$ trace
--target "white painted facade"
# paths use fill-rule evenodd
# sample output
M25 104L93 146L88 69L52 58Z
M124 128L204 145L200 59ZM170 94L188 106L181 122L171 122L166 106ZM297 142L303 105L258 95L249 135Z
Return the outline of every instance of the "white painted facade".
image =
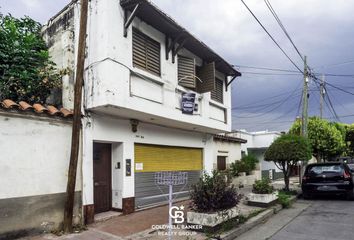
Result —
M226 157L226 166L228 167L230 164L235 162L241 160L241 145L243 145L239 142L223 141L218 140L214 140L213 149L213 169L217 169L217 158L218 156L222 156Z
M64 208L70 156L71 136L71 121L57 117L46 117L40 114L21 111L12 111L0 110L0 181L1 185L0 196L0 239L7 239L22 233L39 232L49 232L59 228L63 220ZM73 221L76 225L82 223L81 198L82 181L81 162L81 150L77 170Z
M264 161L264 154L267 148L271 145L273 141L281 135L281 133L276 131L268 131L248 132L245 130L239 130L231 133L229 135L236 137L242 138L247 140L247 143L241 145L241 151L242 151L246 154L247 154L251 151L258 159L260 163L261 170L263 171L273 169L277 172L281 172L275 165L273 162L270 162Z
M83 205L93 204L93 192L92 175L93 171L92 158L92 142L108 142L113 144L112 159L112 203L114 208L122 208L122 198L134 197L134 170L129 177L125 176L125 159L134 159L134 143L187 147L199 148L203 148L203 162L205 170L211 170L213 161L213 141L212 136L208 134L198 133L144 123L139 124L137 133L132 132L129 120L122 119L105 115L101 115L93 114L89 119L85 121L84 142L84 155L83 170L84 174L83 185ZM121 169L115 169L119 161L121 164ZM134 167L134 160L132 164ZM89 127L90 125L95 127Z
M208 172L212 170L215 153L212 134L231 131L231 87L227 92L224 83L223 90L223 104L212 100L209 92L203 94L195 93L199 110L192 115L182 114L181 109L181 94L190 90L178 85L177 72L177 63L171 63L172 53L166 61L165 54L165 35L136 17L129 28L127 37L123 37L124 29L124 11L117 0L108 0L102 1L94 0L90 2L88 18L87 39L83 104L85 115L83 122L83 163L82 167L83 177L83 205L94 205L93 166L93 142L112 143L112 208L122 209L122 199L134 197L134 143L141 143L172 146L203 148L203 169ZM79 6L77 2L73 2L62 12L51 20L44 29L44 35L47 42L53 41L50 51L54 61L70 68L74 68L79 23L78 10ZM132 27L136 28L159 43L161 47L160 60L161 75L157 76L133 66L132 55ZM58 27L55 34L50 35L47 30L54 25L56 21L73 8L74 17L67 23L68 27ZM73 81L63 79L63 105L70 108L72 104L72 97ZM187 49L182 48L179 54L195 58L197 65L201 65L203 60ZM131 159L132 167L132 176L125 176L126 159ZM236 148L230 151L230 162L240 158L240 151ZM135 119L139 121L137 133L132 131L130 119ZM223 80L227 77L222 73L216 70L216 76ZM116 168L119 161L121 168ZM65 46L75 46L69 48Z
M11 113L0 112L0 135L3 136L0 140L0 150L1 154L0 161L0 180L1 184L0 199L12 198L61 193L66 192L67 174L70 156L71 130L71 121L59 120L43 117L32 117L27 115ZM76 185L76 191L81 191L81 178L80 171L81 167L79 163L78 168L79 170Z

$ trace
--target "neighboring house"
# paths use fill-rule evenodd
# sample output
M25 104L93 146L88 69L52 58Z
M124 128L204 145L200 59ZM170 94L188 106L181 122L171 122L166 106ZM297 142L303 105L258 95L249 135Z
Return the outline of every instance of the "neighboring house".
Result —
M231 93L230 84L234 78L241 75L226 61L164 13L149 1L123 0L106 0L104 1L90 1L88 19L83 106L84 110L82 153L82 199L86 223L94 222L94 214L112 210L122 211L126 214L133 212L138 208L144 208L165 200L167 194L165 187L161 190L155 185L154 176L157 171L187 171L189 184L196 182L203 170L210 172L214 165L213 136L218 133L231 132ZM75 0L50 20L43 30L43 35L50 48L52 59L60 67L75 70L79 22L79 3ZM71 109L73 105L74 76L71 71L63 80L63 105ZM188 187L183 189L175 187L175 191L180 193L179 197L188 194Z
M264 154L267 149L272 143L275 139L281 135L281 133L276 131L271 131L265 130L267 131L248 132L245 130L238 130L231 133L227 135L241 138L247 140L247 143L241 145L242 154L253 154L258 158L260 166L262 177L267 177L273 179L281 178L283 176L281 170L278 169L273 162L264 161Z
M43 231L50 231L54 228L58 228L63 219L68 168L69 164L72 120L72 112L63 108L59 110L52 106L45 106L38 104L31 105L23 101L16 103L8 99L0 102L0 175L1 188L0 193L0 239L8 239L25 235L30 232ZM76 188L74 218L75 224L80 223L82 214L81 207L81 191L82 187L80 170L81 166L80 161L78 167L78 174Z
M247 142L247 140L239 138L228 136L224 134L216 134L218 135L214 135L214 158L213 169L218 170L225 170L229 167L231 163L238 161L241 159L241 146Z

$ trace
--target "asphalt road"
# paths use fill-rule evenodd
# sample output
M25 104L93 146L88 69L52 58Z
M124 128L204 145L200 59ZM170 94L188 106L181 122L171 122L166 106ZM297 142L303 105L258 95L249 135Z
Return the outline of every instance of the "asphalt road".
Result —
M349 201L338 198L331 198L329 199L317 199L309 201L301 200L297 201L292 208L281 211L266 222L237 238L237 240L345 240L354 239L354 201Z

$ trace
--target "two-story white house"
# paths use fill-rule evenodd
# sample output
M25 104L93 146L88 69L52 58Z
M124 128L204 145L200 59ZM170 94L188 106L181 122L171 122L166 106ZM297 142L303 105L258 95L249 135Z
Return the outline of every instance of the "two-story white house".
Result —
M240 73L221 57L149 1L143 0L92 0L89 4L85 69L82 132L82 198L86 222L92 222L96 213L113 210L120 210L126 213L164 201L167 194L166 189L157 187L154 178L156 171L188 171L188 184L196 182L202 171L211 171L213 167L213 134L231 131L231 83ZM43 30L44 37L50 47L50 52L59 68L68 68L68 75L63 78L63 106L69 108L73 107L74 72L76 61L80 9L78 0L74 0L65 8L50 20ZM188 194L188 187L179 186L173 190L181 196Z
M275 139L279 137L283 133L276 131L270 131L266 130L264 131L248 132L245 130L237 130L227 134L232 136L242 138L247 140L247 142L241 145L242 154L251 154L257 157L259 161L260 168L261 172L263 178L277 179L283 177L281 170L277 168L273 162L268 162L264 160L264 155L269 146L273 143Z

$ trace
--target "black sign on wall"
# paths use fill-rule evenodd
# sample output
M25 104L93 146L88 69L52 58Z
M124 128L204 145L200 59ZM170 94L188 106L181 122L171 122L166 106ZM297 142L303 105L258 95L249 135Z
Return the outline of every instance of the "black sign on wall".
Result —
M195 100L196 94L194 93L182 93L182 102L181 100L182 113L187 114L193 114L193 113L195 106Z

